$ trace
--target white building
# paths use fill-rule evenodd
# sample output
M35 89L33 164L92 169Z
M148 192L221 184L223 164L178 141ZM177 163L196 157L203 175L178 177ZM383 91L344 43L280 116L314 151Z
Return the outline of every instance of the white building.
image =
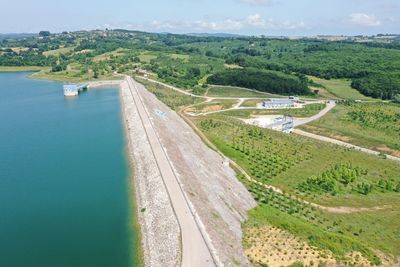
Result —
M293 99L271 99L263 101L262 106L263 108L270 109L276 109L291 108L295 106L295 102L297 102Z

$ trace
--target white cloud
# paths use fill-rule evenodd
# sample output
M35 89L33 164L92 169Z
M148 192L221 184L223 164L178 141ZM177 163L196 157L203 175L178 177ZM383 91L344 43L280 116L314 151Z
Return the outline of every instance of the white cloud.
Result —
M204 20L188 21L153 21L149 26L154 30L160 31L165 30L190 31L196 30L197 31L238 31L243 29L250 30L291 30L301 28L305 28L306 24L302 21L276 21L272 19L266 19L262 17L258 14L254 14L241 19L229 19L217 21Z
M350 15L350 22L351 22L358 25L365 26L373 27L375 26L379 26L382 24L381 20L380 20L377 18L375 16L362 13L354 13Z
M241 3L253 5L264 5L272 3L272 1L270 0L239 0Z
M173 20L159 21L161 20L154 20L150 22L137 24L128 23L117 25L104 25L98 28L123 28L133 30L164 32L182 33L189 32L260 32L278 30L278 31L291 30L306 28L304 21L278 21L271 19L267 19L258 14L253 14L246 17L237 19L229 18L222 20L209 20L205 19L189 21Z

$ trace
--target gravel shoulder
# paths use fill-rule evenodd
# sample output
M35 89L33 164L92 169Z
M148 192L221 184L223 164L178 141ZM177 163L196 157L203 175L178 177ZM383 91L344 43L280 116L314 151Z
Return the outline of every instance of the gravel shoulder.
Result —
M159 171L143 126L140 122L140 118L128 86L126 81L121 84L121 100L128 144L129 158L132 164L134 171L133 183L135 188L137 212L141 228L142 244L145 266L179 266L181 259L181 251L180 246L181 242L180 229L176 217L172 208L168 194Z
M209 148L181 117L167 107L141 85L138 85L138 90L143 100L166 153L171 162L183 189L195 213L198 223L203 229L206 235L205 239L209 241L213 255L218 265L233 266L238 264L242 266L249 266L250 264L244 253L242 245L242 234L241 223L247 219L247 211L257 205L248 191L237 179L235 173L218 153Z

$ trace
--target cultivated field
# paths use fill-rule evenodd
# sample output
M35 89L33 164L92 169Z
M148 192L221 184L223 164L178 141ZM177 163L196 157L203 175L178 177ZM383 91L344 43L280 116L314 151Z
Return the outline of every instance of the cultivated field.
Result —
M399 157L400 155L400 105L387 103L347 103L339 105L324 117L301 128L305 130L317 134L322 135L357 145L384 153Z
M397 163L355 151L301 137L284 135L280 133L243 124L226 116L212 115L205 118L194 118L195 123L224 154L238 163L255 181L250 181L243 177L241 179L247 186L261 205L250 213L250 219L247 225L252 227L256 224L263 227L273 225L301 238L321 250L329 250L337 260L345 262L351 261L348 255L356 250L364 256L359 261L363 258L372 263L382 262L376 250L386 253L391 257L400 255L400 248L396 242L400 237L395 219L400 216L400 179L398 175L400 167ZM284 195L262 185L271 185L285 192Z

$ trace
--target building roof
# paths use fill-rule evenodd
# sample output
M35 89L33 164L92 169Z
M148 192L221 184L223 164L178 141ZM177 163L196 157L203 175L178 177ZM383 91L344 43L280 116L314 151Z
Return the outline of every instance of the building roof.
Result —
M63 87L64 91L75 91L79 90L79 86L75 85L64 85Z
M267 104L274 105L278 104L283 105L293 105L294 103L294 101L290 99L271 99L264 101L263 104L269 105Z

